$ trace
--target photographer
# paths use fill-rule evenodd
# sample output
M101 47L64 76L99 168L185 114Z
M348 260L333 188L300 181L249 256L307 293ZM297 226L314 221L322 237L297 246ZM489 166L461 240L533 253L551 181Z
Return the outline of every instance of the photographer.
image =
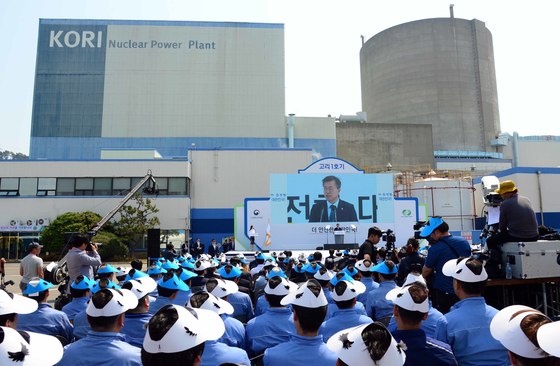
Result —
M425 258L421 256L418 252L419 248L419 241L414 238L409 238L407 242L406 249L406 255L401 261L399 265L397 279L396 278L397 285L402 286L408 274L412 272L412 268L415 267L417 272L421 272L423 266L425 262Z
M82 235L77 235L72 237L69 243L72 247L67 254L67 263L69 279L69 284L73 283L79 275L87 276L89 278L94 278L94 267L100 266L102 262L100 256L97 251L97 244L89 242L88 238Z
M382 230L374 225L373 227L369 228L368 233L368 237L360 247L357 259L360 260L368 259L375 263L375 255L377 251L375 245L379 243L382 235Z

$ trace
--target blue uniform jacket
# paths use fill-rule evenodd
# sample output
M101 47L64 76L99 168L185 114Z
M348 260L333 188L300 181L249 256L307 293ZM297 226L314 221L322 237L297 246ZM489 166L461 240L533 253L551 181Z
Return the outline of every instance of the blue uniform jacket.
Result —
M233 314L231 316L239 320L245 324L254 317L254 314L252 302L250 296L245 293L241 292L236 292L238 293L231 294L227 296L228 302L233 306L234 310Z
M142 348L143 341L146 333L146 326L151 317L150 313L134 314L130 314L126 313L124 325L121 330L120 333L124 335L127 343L137 347Z
M172 300L169 297L159 296L154 301L150 303L149 313L150 315L154 315L157 311L166 305L170 304L174 304Z
M217 341L225 344L229 346L245 349L246 346L245 329L244 325L240 321L225 314L221 314L220 316L224 322L225 328L225 332L223 336L217 340Z
M89 331L91 331L91 328L88 321L87 320L87 315L85 309L84 310L75 315L74 322L74 336L76 340L86 337Z
M229 363L250 366L250 362L247 354L244 350L234 347L227 346L226 344L215 341L206 341L204 351L202 355L202 360L199 366L216 366L225 363Z
M141 352L140 348L132 346L124 341L124 337L121 333L107 332L100 332L90 331L86 337L65 347L63 356L61 360L57 365L60 366L88 366L92 365L115 366L141 366Z
M425 262L425 266L433 269L435 273L433 287L439 290L450 294L454 294L453 283L453 278L445 276L442 271L443 265L448 261L459 257L450 249L450 246L454 248L460 256L467 257L471 256L471 248L468 242L463 238L449 235L442 238L430 247Z
M257 316L264 314L270 307L268 302L265 298L264 293L263 295L258 297L257 302L255 309L254 315Z
M419 330L405 330L392 332L393 336L397 342L403 341L406 345L406 359L405 366L422 366L426 365L435 366L456 366L457 362L449 345L426 336L422 330L418 329Z
M380 283L379 287L374 289L368 293L366 304L366 313L374 320L378 320L386 316L392 315L393 311L394 305L392 301L386 299L385 297L388 292L396 287L396 283L391 280L387 281L384 281Z
M373 278L374 277L363 277L359 280L366 286L366 291L363 293L358 295L357 297L357 301L361 302L362 304L366 304L367 300L367 296L371 290L372 290L379 287L379 283L375 282Z
M28 314L22 314L18 315L17 326L17 330L29 331L49 335L59 335L65 337L69 342L73 341L73 327L65 313L54 309L47 303L40 303L38 308L35 312Z
M269 308L265 313L254 318L248 322L246 328L247 350L250 355L257 355L261 353L266 349L289 341L292 335L296 334L292 311L288 308Z
M504 366L509 364L507 351L500 342L494 339L491 335L489 327L492 319L498 311L494 308L486 304L483 297L471 297L457 302L445 316L437 323L436 330L436 339L449 344L453 350L456 358L461 366L473 366L477 365L494 366Z
M432 307L430 301L430 308L428 314L427 320L422 321L421 328L425 333L426 337L433 338L435 339L436 329L437 322L444 316L440 311ZM394 317L392 317L389 324L387 328L391 333L397 330L397 325Z
M61 311L65 313L70 321L73 321L76 315L80 312L85 310L87 306L88 298L89 297L81 297L79 298L73 298L71 302L65 305L61 310Z
M320 335L313 337L305 337L297 335L293 335L289 341L268 349L264 352L264 366L294 366L309 365L332 366L336 366L337 357L335 353L329 349L323 341Z
M333 304L328 304L327 315L326 313L325 321L330 319L335 312L340 310L336 304L337 303L331 303ZM356 302L356 303L352 310L356 313L360 315L367 315L365 307L361 302Z
M364 324L372 323L372 319L365 315L359 314L353 309L340 309L333 312L332 316L322 324L319 330L319 334L323 336L324 343L326 343L330 337L339 331Z

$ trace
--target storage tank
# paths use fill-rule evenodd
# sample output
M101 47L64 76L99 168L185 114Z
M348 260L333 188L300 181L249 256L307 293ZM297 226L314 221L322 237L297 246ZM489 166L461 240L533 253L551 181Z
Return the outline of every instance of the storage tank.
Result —
M362 110L367 113L369 123L432 124L434 150L459 150L491 152L496 150L489 145L500 130L492 36L482 21L451 18L437 18L420 20L402 24L385 30L370 38L362 47L360 54L362 94Z

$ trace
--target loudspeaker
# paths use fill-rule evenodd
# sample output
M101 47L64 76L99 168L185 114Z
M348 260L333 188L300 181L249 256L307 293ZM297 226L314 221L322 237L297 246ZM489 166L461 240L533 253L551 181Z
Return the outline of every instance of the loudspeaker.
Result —
M148 264L151 264L151 258L160 258L160 229L159 228L155 229L147 229L147 248Z

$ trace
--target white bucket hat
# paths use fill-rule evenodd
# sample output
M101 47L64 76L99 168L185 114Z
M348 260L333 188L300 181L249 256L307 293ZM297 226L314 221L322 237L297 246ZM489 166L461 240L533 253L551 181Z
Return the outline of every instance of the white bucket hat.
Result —
M349 366L395 366L404 364L406 357L405 353L401 345L396 342L389 332L381 323L376 322L374 323L366 324L356 327L343 330L331 336L327 342L327 347L331 350L336 353L337 357ZM379 360L373 360L363 339L362 332L371 330L372 328L385 329L387 337L391 337L391 343L383 355L381 355Z
M220 298L218 298L210 293L203 291L199 291L191 296L190 300L199 294L202 294L208 298L199 306L196 308L212 311L219 315L224 314L228 315L233 314L234 310L233 306L228 302ZM190 306L194 308L193 303L189 301Z
M16 366L33 366L54 365L63 357L63 349L62 345L58 339L52 336L31 332L20 332L8 327L0 327L0 365L5 366L13 365Z
M495 315L490 324L490 331L492 336L497 340L501 342L503 346L512 352L523 357L534 359L548 357L549 354L529 340L521 328L521 322L527 316L533 314L545 315L540 312L527 306L519 305L512 305L501 310ZM559 334L555 334L552 338L557 338ZM540 331L540 327L537 333L537 337Z
M123 289L119 290L111 289L103 289L93 295L88 304L86 310L86 314L95 317L109 317L118 315L124 313L128 310L136 308L138 304L138 298L129 290ZM108 302L104 306L97 308L93 302L97 295L104 292L110 292L112 296Z
M238 285L232 281L219 279L217 278L213 278L208 280L204 288L204 290L210 293L219 298L221 298L237 292L239 291ZM217 282L214 288L210 290L210 289L213 284L213 282ZM211 286L209 287L209 283Z
M273 288L269 285L276 280L272 279L268 280L264 290L265 293L271 295L285 296L291 292L295 292L298 288L297 284L287 280L284 278L280 277L281 281Z
M281 305L286 305L291 304L309 308L317 308L325 306L329 303L328 302L319 283L316 280L312 279L300 285L296 291L288 293L281 301ZM318 289L309 289L310 285L312 287L314 286Z
M391 290L386 294L385 299L392 301L396 305L407 310L412 311L417 311L423 313L429 313L429 301L427 296L421 303L416 303L412 297L410 293L410 289L413 284L402 287L398 287Z
M212 264L205 260L199 260L195 262L194 266L194 270L197 271L202 271L212 266Z
M480 274L476 274L471 271L466 265L467 261L472 258L468 257L467 258L450 260L444 264L442 270L443 274L449 277L452 277L463 282L467 282L471 283L485 281L488 277L486 270L482 266L482 270Z
M8 292L0 288L0 315L15 313L20 314L28 314L32 313L38 309L38 302L32 299L19 295Z
M225 327L223 321L217 313L208 310L187 308L175 305L167 305L158 311L157 314L171 307L178 313L178 319L161 339L155 340L151 337L149 323L143 343L143 349L149 353L176 353L190 349L208 340L217 340L225 333Z
M345 281L339 281L334 287L332 291L332 299L336 301L343 301L350 300L356 298L360 294L365 293L365 285L359 286L360 282L356 281L355 282Z
M141 278L133 279L128 281L123 284L122 288L130 290L134 294L138 300L154 291L157 287L157 283L153 278L149 277L139 277ZM130 287L132 288L128 289L129 285Z

